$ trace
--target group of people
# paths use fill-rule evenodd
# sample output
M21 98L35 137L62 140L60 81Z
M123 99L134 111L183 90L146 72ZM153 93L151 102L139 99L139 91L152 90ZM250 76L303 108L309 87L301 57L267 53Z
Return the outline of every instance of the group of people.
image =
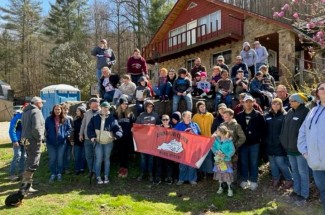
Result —
M78 106L75 120L70 119L62 105L55 105L50 116L45 120L43 133L38 126L37 139L24 135L24 119L22 122L23 140L27 138L31 146L33 142L38 143L45 133L47 149L49 154L50 182L62 180L62 174L68 161L67 146L74 142L75 173L84 172L87 165L89 173L94 172L98 184L109 184L110 164L110 157L114 144L118 152L119 166L118 176L124 178L128 176L130 156L133 150L132 127L133 123L148 125L156 125L171 129L188 132L214 139L214 143L202 166L198 169L147 154L141 153L139 181L148 178L150 182L159 185L163 180L170 185L176 180L177 186L187 182L196 186L199 177L205 178L211 174L215 180L219 180L218 195L227 189L227 196L233 196L233 185L238 183L243 189L257 190L258 186L258 168L259 160L269 161L272 178L272 187L287 189L293 188L292 197L297 205L305 205L309 197L309 174L311 169L325 209L325 160L322 156L324 151L322 143L324 135L321 130L325 121L325 83L320 83L316 88L314 100L307 105L309 98L305 93L296 93L289 95L284 85L276 85L273 77L268 74L268 68L266 64L267 52L257 41L253 50L246 41L240 55L236 57L236 62L231 70L225 65L223 56L219 56L209 81L207 72L200 59L196 57L194 66L189 73L186 68L180 68L176 74L175 70L160 69L157 92L150 86L143 62L138 49L128 61L128 74L122 76L121 81L112 77L108 66L101 67L102 77L99 77L100 88L104 87L103 103L96 98L89 99L89 110L84 106ZM155 94L163 103L172 99L172 114L166 113L160 116L155 111L152 99ZM209 99L215 97L215 114L208 112L205 100L200 100L195 105L197 113L192 116L193 96ZM24 109L22 120L27 112L39 104L39 97ZM179 113L178 103L183 98L186 102L186 111ZM132 112L129 106L134 100L136 104L136 113ZM30 177L24 171L23 182L29 182ZM20 139L12 139L15 148ZM116 111L111 111L111 105L117 105ZM39 161L39 157L35 156L34 163ZM176 165L179 173L174 174ZM15 158L12 165L19 161Z

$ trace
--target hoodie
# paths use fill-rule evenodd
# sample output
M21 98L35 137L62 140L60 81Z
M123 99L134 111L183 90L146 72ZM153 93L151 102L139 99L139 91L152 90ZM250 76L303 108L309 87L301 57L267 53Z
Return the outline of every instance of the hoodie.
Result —
M256 53L254 49L251 49L250 44L248 42L244 42L242 51L240 53L241 58L242 56L243 62L244 64L245 62L248 67L255 65L256 63L257 58ZM249 47L248 51L245 51L245 46L248 46Z
M99 112L98 110L92 111L94 110L89 109L84 115L81 126L79 135L84 135L85 139L88 140L89 140L87 133L87 128L89 123L92 118L96 116Z
M138 81L138 85L135 90L134 93L133 97L134 97L136 101L142 101L150 97L151 97L150 87L149 89L148 84L148 83L147 79L143 76L141 77L140 77ZM145 81L145 86L142 86L140 82L143 82L141 81Z
M147 110L147 106L150 104L154 106L153 102L149 100L144 103L144 112L143 112L137 117L136 122L136 123L141 124L146 124L159 125L160 123L159 115L153 109L152 112L148 113Z
M38 107L33 104L29 104L28 106L24 108L22 118L22 138L26 138L30 141L35 141L33 142L40 143L44 139L45 125L45 121L43 115L41 111Z
M103 49L97 46L97 47L94 48L91 53L93 56L97 57L97 69L101 69L106 66L108 67L112 67L110 66L115 63L115 56L112 50L113 49L107 48L103 48Z

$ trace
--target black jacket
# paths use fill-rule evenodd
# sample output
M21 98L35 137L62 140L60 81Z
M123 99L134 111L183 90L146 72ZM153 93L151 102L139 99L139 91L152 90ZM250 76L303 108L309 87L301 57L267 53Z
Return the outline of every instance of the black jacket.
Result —
M285 150L281 144L280 139L280 135L282 127L283 122L286 115L286 112L279 112L275 114L273 113L269 113L265 115L266 127L266 134L265 139L266 149L267 155L276 156L285 156L287 155Z
M265 122L264 118L261 113L253 109L251 119L250 119L248 124L246 123L245 112L246 111L244 111L240 113L236 116L237 123L241 125L243 131L244 131L246 138L244 145L251 145L259 143L261 143L264 137L265 133Z
M74 128L73 132L73 136L74 144L79 146L83 146L84 144L84 142L79 140L79 135L82 122L83 118L78 118L74 120L73 123L73 128Z
M302 104L295 110L292 108L289 110L283 122L280 138L281 143L284 148L287 152L299 153L297 147L297 142L299 131L300 128L309 111L310 110L304 106L306 105Z

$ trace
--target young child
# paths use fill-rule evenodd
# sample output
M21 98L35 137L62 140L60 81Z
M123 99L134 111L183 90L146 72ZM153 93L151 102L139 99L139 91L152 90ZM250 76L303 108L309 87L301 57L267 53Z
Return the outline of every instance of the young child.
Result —
M211 149L215 155L214 159L215 161L215 165L213 169L215 173L214 175L214 179L219 181L219 188L217 192L217 194L221 194L223 193L222 182L226 182L228 186L228 196L231 197L233 196L233 191L231 187L231 183L232 183L234 179L233 176L233 171L231 161L231 159L235 152L235 148L233 142L231 138L230 132L226 126L220 126L217 128L216 135L216 139Z
M207 73L205 72L201 72L200 79L201 77L201 82L200 80L197 84L198 91L200 95L201 98L207 97L208 98L212 98L211 87L211 83L206 80L207 78Z
M147 81L146 77L143 76L139 78L138 85L134 93L134 97L136 101L136 107L137 115L144 111L144 106L143 108L144 101L151 97L151 93L150 90L147 85Z
M173 162L164 158L156 157L156 177L154 181L152 182L156 185L158 185L162 182L161 181L162 176L165 175L166 176L165 181L168 185L171 185L173 182L173 177L172 179L173 171ZM163 114L165 115L162 115L161 120L162 124L160 126L162 127L171 129L172 127L170 123L170 118L167 114ZM166 170L165 174L164 174L163 173L164 168Z
M221 74L221 78L217 83L215 89L216 93L215 106L217 107L220 102L221 104L221 100L224 99L226 104L228 108L231 107L232 103L232 97L231 95L233 91L233 84L231 79L229 79L229 76L228 71L224 70L222 70Z
M198 72L194 74L192 85L193 89L192 94L194 96L200 96L200 93L197 85L201 80L201 74L202 73Z
M160 75L158 80L159 96L160 101L165 102L167 102L169 99L170 92L172 87L172 85L167 79L167 74L168 72L166 68L162 68L161 70L160 68Z

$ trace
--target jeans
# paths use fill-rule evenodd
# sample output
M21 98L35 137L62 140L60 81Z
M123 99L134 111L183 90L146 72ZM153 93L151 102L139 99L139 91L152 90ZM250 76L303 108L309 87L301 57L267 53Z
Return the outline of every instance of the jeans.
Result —
M169 82L166 83L159 86L159 94L157 95L162 96L166 95L168 96L170 95L171 87L172 89L172 84Z
M141 171L143 174L147 172L150 174L152 174L153 170L153 158L154 156L147 154L141 153Z
M190 93L189 93L184 96L180 96L176 95L173 96L173 105L172 112L174 112L178 110L178 105L181 98L184 98L185 102L186 100L187 107L187 111L192 111L192 97Z
M325 215L325 172L324 170L318 171L314 170L313 173L314 178L315 182L316 185L320 192L320 197L322 202L324 213Z
M258 166L259 148L259 144L254 144L252 145L243 145L239 148L239 152L240 174L242 178L243 182L244 181L250 180L252 182L253 182L257 183L258 177Z
M24 146L20 145L17 147L13 147L13 151L14 153L12 161L10 167L10 175L15 175L16 171L17 164L19 164L19 168L18 173L21 174L23 173L24 169L25 162L26 158L26 154Z
M110 102L114 101L113 100L114 95L115 91L116 90L111 90L113 91L105 92L103 97L105 101Z
M105 144L101 144L97 143L97 144L95 148L96 159L95 157L96 163L96 167L95 169L96 177L100 177L101 175L101 167L103 160L104 162L104 176L109 176L110 168L110 157L114 144L112 143Z
M293 177L294 184L293 187L293 191L297 194L307 199L309 196L309 170L308 165L306 160L302 155L296 156L288 155L289 160Z
M95 157L94 152L94 145L95 147L94 143L93 143L89 140L85 139L84 143L85 151L85 155L89 171L90 172L95 172L95 167L94 158L95 160L94 155Z
M69 140L65 148L64 159L64 170L69 170L70 168L70 164L72 152L72 147L70 143L70 142Z
M51 175L63 174L64 162L64 155L66 146L65 144L61 144L57 146L51 144L47 144L47 148L49 159L49 164Z
M179 164L179 180L182 181L195 181L196 183L197 179L197 169L194 168L190 166L182 164Z
M173 161L168 160L163 158L157 157L156 158L156 177L160 177L160 179L163 175L167 177L172 177L173 171ZM162 171L165 170L165 172Z
M124 135L122 138L115 140L115 145L118 151L118 157L120 165L120 168L128 168L129 166L129 156L134 149L133 146L133 139L132 134L128 135Z
M255 77L255 73L256 69L255 65L252 65L248 67L248 71L249 69L251 73L251 79Z
M128 101L129 102L131 103L133 99L133 96L127 95L122 93L122 91L118 89L115 89L113 98L113 102L115 105L119 105L119 99L122 97L126 98Z
M85 151L85 147L84 146L74 145L73 149L74 153L75 163L75 171L77 171L84 170L86 165Z
M140 113L144 112L144 101L136 101L136 109L137 115L140 115Z
M288 181L292 180L292 177L289 166L288 158L284 156L271 156L269 155L268 157L270 165L272 178L275 180L280 180L280 179L281 173L287 182Z
M141 76L144 76L142 74L136 75L132 75L131 73L131 78L132 82L136 84L137 85L138 84L138 80L139 80Z
M222 99L223 96L225 101L225 102L228 108L230 108L232 105L232 95L229 94L225 96L221 95L223 94L217 93L215 99L215 110L217 110L218 105L221 103Z

